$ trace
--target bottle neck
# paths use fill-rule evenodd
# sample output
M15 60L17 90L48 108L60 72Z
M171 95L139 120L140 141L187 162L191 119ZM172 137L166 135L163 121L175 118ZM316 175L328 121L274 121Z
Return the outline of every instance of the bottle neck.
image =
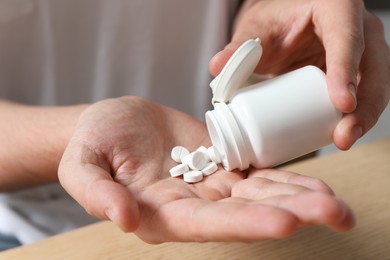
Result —
M246 151L244 139L238 124L228 105L224 103L214 103L214 110L206 112L206 122L208 130L212 143L218 150L221 155L222 160L222 164L226 170L230 171L237 168L240 170L248 169L249 165L249 157Z

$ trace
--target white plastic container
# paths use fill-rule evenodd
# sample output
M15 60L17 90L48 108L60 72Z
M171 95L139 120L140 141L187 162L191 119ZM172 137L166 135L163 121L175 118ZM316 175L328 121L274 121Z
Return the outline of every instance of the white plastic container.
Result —
M242 88L245 82L253 72L262 54L262 50L258 40L248 40L234 54L222 71L212 82L214 110L206 112L206 122L212 143L219 150L224 168L229 171L237 168L241 170L247 169L251 165L257 168L271 167L311 152L331 143L333 130L341 118L341 113L335 109L328 95L325 74L319 69L313 66L308 66L266 81Z

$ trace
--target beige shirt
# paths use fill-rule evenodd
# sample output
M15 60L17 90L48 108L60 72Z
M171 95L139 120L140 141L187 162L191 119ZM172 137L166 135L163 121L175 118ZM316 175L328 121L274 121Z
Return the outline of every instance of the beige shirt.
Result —
M204 113L210 106L211 91L208 86L211 79L208 70L208 63L211 57L224 46L228 39L229 29L236 7L237 1L215 0L89 0L0 0L0 97L33 104L70 104L96 101L101 99L126 95L138 95L181 110L203 119Z

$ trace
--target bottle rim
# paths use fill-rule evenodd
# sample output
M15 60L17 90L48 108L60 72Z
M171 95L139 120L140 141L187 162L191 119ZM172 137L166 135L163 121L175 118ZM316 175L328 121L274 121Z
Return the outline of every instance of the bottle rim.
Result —
M240 170L248 169L249 165L249 159L246 150L243 136L235 119L227 104L223 103L214 103L214 111L208 111L206 114L206 122L210 137L213 144L221 154L222 160L222 164L227 171L230 171L237 168Z

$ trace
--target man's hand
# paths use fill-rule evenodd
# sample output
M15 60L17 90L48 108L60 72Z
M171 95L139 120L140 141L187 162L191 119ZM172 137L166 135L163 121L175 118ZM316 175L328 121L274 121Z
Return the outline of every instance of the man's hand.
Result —
M362 0L267 0L246 0L236 20L236 24L231 43L226 46L224 50L217 54L210 62L210 70L213 75L218 75L229 58L239 45L250 38L260 37L264 49L264 53L258 66L256 72L262 74L276 75L290 71L309 64L318 66L326 71L330 97L336 108L345 114L335 131L333 136L334 142L341 150L349 149L355 141L373 127L386 107L390 98L390 51L384 37L383 25L378 18L366 10Z
M293 173L270 169L226 172L221 168L214 174L195 184L187 184L180 178L171 178L168 170L176 164L170 157L171 148L180 144L194 150L201 145L210 146L210 142L205 125L191 117L175 110L135 97L123 97L99 102L89 107L82 114L60 164L59 175L61 183L72 196L91 214L102 219L109 219L127 232L134 232L143 240L150 243L159 243L169 241L252 241L269 238L279 238L289 236L301 225L326 225L338 231L350 230L354 224L354 217L348 206L334 195L328 186L321 181Z

